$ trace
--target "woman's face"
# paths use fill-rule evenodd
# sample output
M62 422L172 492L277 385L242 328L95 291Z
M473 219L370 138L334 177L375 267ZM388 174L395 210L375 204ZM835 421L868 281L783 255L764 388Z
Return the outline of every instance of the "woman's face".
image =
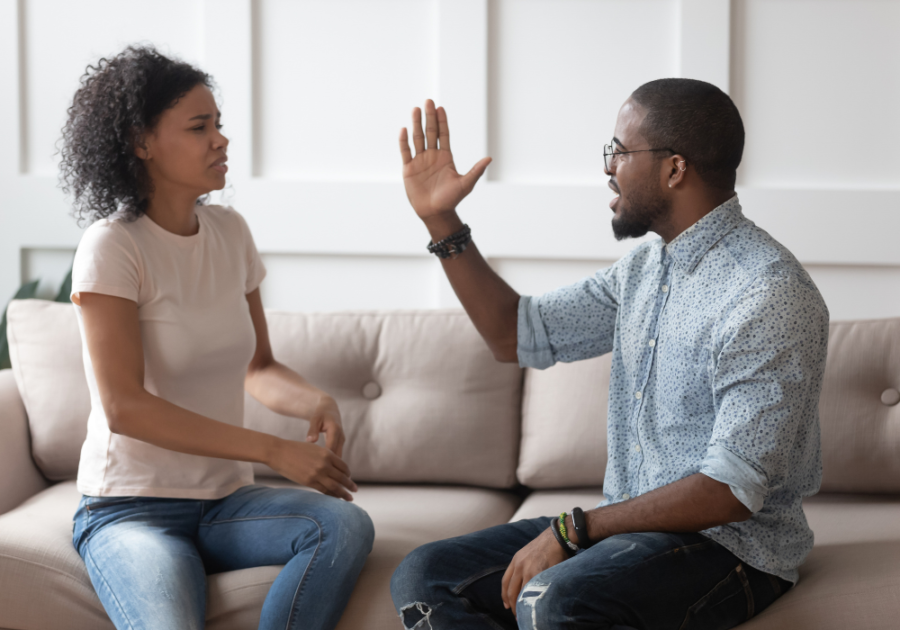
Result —
M136 148L137 156L143 160L154 187L154 195L173 193L177 194L184 193L199 197L211 191L224 188L226 180L228 139L220 131L220 113L210 89L201 83L189 91L173 106L162 113L155 128L143 137L144 146Z

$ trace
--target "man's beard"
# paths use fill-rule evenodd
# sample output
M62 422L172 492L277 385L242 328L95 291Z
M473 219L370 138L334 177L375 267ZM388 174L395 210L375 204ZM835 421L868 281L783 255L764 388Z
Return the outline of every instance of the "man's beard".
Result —
M612 219L613 234L618 241L627 238L638 238L644 236L657 221L669 215L671 208L671 202L662 195L659 190L651 185L646 185L630 193L628 204L621 195L618 203L619 211Z

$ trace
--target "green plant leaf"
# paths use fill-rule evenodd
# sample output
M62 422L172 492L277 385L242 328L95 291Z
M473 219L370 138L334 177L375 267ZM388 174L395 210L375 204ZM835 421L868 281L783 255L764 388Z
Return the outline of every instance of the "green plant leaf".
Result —
M64 303L70 303L71 301L72 276L73 270L70 268L61 286L58 294L55 299L55 302Z
M7 335L7 316L8 304L0 321L0 369L7 369L11 368ZM20 299L29 299L34 297L38 287L39 281L34 281L21 286L13 298L13 300Z

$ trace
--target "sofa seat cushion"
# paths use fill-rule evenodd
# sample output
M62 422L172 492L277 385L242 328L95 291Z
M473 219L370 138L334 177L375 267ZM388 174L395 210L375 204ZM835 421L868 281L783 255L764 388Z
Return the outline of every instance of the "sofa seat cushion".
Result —
M586 488L580 489L573 489L535 491L528 496L510 520L514 521L545 516L557 516L563 511L569 512L574 507L580 507L584 510L592 509L603 499L602 488Z
M798 584L757 617L740 627L741 630L846 630L852 628L871 630L895 630L900 618L900 542L865 542L816 546L800 570L800 580Z
M113 627L95 594L82 560L71 543L73 516L80 498L74 482L62 482L45 490L0 517L0 627L33 630L56 628L95 630ZM362 486L356 500L371 515L376 529L376 542L339 628L396 629L398 621L390 600L389 583L392 572L409 551L424 543L507 522L521 502L515 495L500 491L453 487L396 486ZM271 566L210 575L208 579L207 628L218 630L257 627L263 601L281 567ZM291 486L290 482L272 479L270 485Z

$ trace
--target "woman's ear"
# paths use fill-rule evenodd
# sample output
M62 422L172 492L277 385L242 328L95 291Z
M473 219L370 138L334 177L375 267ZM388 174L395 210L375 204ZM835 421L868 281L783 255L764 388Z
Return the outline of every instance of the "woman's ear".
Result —
M135 132L133 135L134 152L137 157L142 160L146 160L150 158L150 152L145 141L143 134Z
M668 188L675 188L684 181L686 170L687 172L687 162L683 155L676 154L666 159L666 168L668 171Z

